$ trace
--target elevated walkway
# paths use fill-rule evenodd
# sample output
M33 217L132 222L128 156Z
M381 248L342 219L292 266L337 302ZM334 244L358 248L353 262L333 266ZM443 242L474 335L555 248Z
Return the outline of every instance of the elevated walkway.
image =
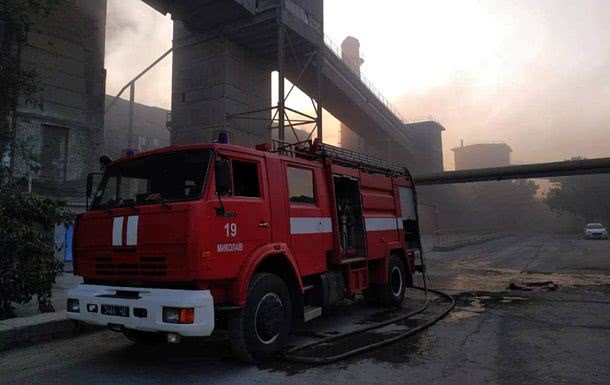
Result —
M143 0L161 12L172 13L173 18L182 21L190 31L214 31L247 49L269 65L269 69L278 69L280 22L286 32L284 76L311 97L320 101L323 107L371 144L382 147L389 139L405 147L410 144L403 121L391 104L369 83L342 61L338 49L323 37L323 24L314 15L292 0L259 1L233 0ZM318 78L318 62L322 63L319 80ZM406 152L405 160L412 160L412 155ZM312 55L316 55L316 60L309 60ZM307 62L312 63L303 71ZM279 1L283 1L283 6L279 7Z

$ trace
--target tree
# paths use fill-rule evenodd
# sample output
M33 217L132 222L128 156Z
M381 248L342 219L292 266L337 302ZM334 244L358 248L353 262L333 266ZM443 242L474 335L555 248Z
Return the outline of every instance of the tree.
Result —
M539 215L540 203L536 196L538 185L531 180L516 180L514 181L498 181L482 182L466 185L457 186L456 190L459 198L449 203L458 208L461 215L461 227L509 227L517 229L526 227L532 224L532 215Z
M15 315L12 303L28 303L34 294L38 296L39 310L44 312L53 310L51 303L51 290L57 275L62 271L62 263L55 258L51 235L55 224L67 224L71 222L73 216L63 208L63 203L33 194L24 193L14 188L1 188L0 193L0 319L10 318Z
M561 212L569 212L581 217L588 222L603 222L607 225L610 221L610 175L606 174L594 175L575 176L556 178L552 179L553 185L546 195L545 201L551 209ZM583 158L573 158L572 160L585 159Z
M35 18L48 15L61 0L0 0L0 319L8 318L14 315L13 303L27 303L34 294L38 296L39 307L40 311L52 311L51 299L51 290L57 275L61 272L62 264L55 259L51 234L56 224L68 224L72 216L64 207L63 203L25 191L24 187L27 183L24 177L15 177L12 164L17 156L28 164L32 163L32 155L26 150L29 146L15 141L16 115L18 103L36 103L36 93L40 90L38 78L34 70L25 69L20 66L20 48L27 40L27 34ZM26 170L26 175L32 170Z

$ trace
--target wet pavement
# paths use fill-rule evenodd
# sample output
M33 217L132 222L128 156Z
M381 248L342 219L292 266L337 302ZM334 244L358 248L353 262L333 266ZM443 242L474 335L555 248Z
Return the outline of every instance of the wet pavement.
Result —
M424 332L393 344L334 364L314 366L277 360L256 367L232 360L226 340L221 336L174 346L144 347L135 346L118 334L106 332L0 353L0 384L185 384L373 384L408 383L451 384L608 384L610 372L610 241L583 241L576 236L537 235L506 238L449 252L427 253L432 286L452 292L456 299L456 309L445 319ZM370 324L391 315L384 310L366 307L360 300L334 308L329 316L316 320L296 331L291 344L298 344ZM559 283L558 291L507 291L510 282L549 281ZM421 293L413 291L406 311L422 303ZM362 337L371 341L385 337L374 332Z

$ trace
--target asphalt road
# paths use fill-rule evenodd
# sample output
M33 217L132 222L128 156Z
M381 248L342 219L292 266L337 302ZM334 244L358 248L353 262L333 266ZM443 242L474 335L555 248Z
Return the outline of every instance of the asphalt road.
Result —
M289 363L279 360L258 366L245 365L231 359L226 342L220 337L173 346L165 345L153 348L135 346L118 334L105 332L0 353L0 384L284 384L433 384L608 384L610 372L610 241L584 241L575 236L543 236L505 238L448 252L428 253L428 262L433 286L443 288L455 294L458 306L450 316L423 333L391 345L336 364L316 367ZM298 332L294 342L343 330L380 318L381 310L368 308L357 301L334 311L331 316L317 320ZM506 291L507 283L551 280L561 285L557 291L545 292ZM410 293L412 307L421 299L416 293Z

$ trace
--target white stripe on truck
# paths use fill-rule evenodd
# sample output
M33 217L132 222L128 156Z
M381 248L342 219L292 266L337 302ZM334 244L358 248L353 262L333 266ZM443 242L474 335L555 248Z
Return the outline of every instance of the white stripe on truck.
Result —
M308 217L307 218L301 217L290 217L290 230L292 235L301 234L332 233L332 222L330 217L314 217L316 218Z
M115 217L113 220L112 241L112 245L115 246L122 246L123 220L125 219L122 217Z
M126 245L130 246L137 245L137 236L138 228L139 216L129 216L127 219L127 230Z
M291 234L295 235L302 234L332 233L332 221L330 217L290 217L290 226ZM394 217L383 217L379 218L371 217L366 217L365 220L366 231L382 231L403 229L402 219Z
M390 217L376 218L366 217L365 220L366 231L382 231L402 229L403 228L402 223L402 219L394 217Z

